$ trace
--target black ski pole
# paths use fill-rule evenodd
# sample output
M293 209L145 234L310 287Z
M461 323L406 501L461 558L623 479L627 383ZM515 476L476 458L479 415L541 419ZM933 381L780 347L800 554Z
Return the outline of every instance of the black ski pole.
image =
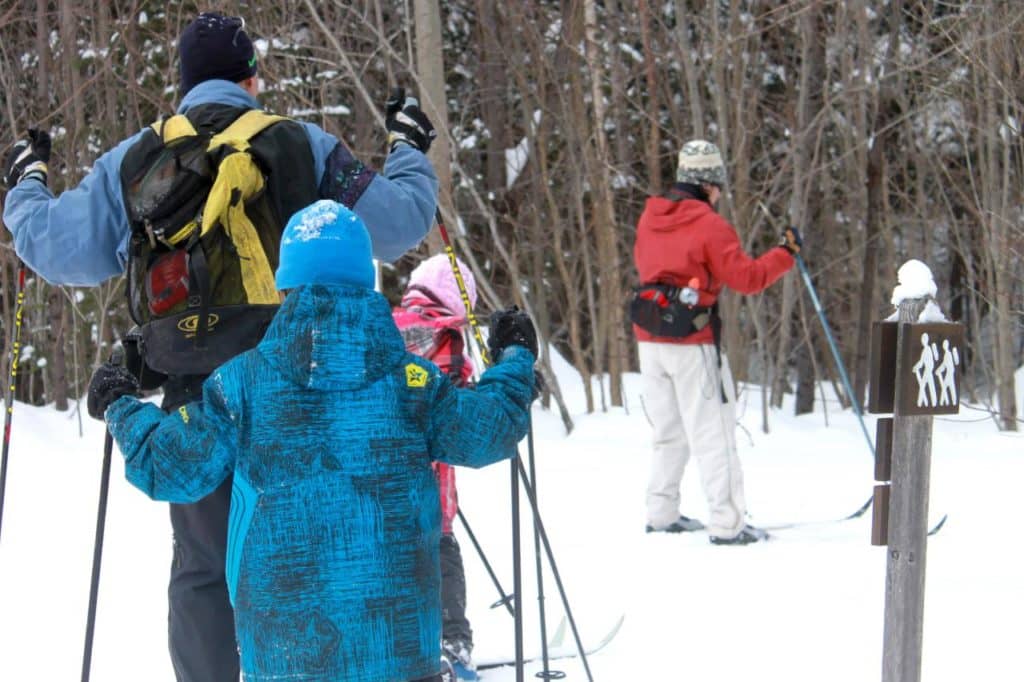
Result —
M25 294L25 266L21 264L18 271L18 285L16 299L14 326L11 336L12 340L10 366L10 378L6 400L6 407L2 453L0 460L0 529L2 529L2 523L5 495L10 440L16 384L18 363L20 352L20 343Z
M539 525L539 518L534 508L534 546L537 580L537 586L540 621L540 633L542 653L543 670L535 675L539 678L549 680L565 679L565 674L561 671L550 671L550 664L548 647L542 558ZM537 483L533 432L531 420L527 435L529 466L529 478L533 483L535 494L537 487Z
M522 483L534 515L535 526L539 534L566 613L577 647L589 681L593 682L593 678L590 670L586 652L582 643L561 577L559 573L550 543L541 518L534 489L528 477L521 461L517 459L516 461L521 471Z
M468 523L462 509L460 507L457 511L457 515L466 533L477 552L483 564L498 592L500 596L500 600L492 604L491 608L503 605L508 611L510 615L515 616L515 612L511 604L513 597L505 592L500 582L475 535Z
M95 537L91 581L81 679L84 682L89 682L93 643L95 619L96 614L105 523L109 485L113 440L111 433L108 429L105 436L104 450Z
M516 621L516 681L523 682L523 661L521 591L518 487L521 478L533 513L535 528L541 539L573 633L576 644L589 680L594 682L585 651L569 603L539 511L533 487L521 459L517 453L511 458L512 472L513 545L514 571L514 590ZM458 266L456 256L439 210L436 210L436 220L460 293L484 363L490 366L490 361L471 305L465 284ZM532 453L533 432L531 419L528 432L528 443Z
M514 451L510 460L511 497L513 568L513 601L516 668L516 682L523 682L524 671L523 627L521 591L522 590L519 502L518 496L519 482L518 452ZM450 239L439 208L435 212L435 219L455 278L471 329L477 344L481 359L485 367L491 366L491 360L479 328L479 324L472 310L472 304Z
M91 662L97 605L105 525L113 444L113 437L108 428L105 435L104 448L98 506L93 559L82 670L81 682L89 682ZM116 364L124 363L123 349L118 344L111 354L110 361Z
M522 600L521 540L520 533L519 484L518 451L510 459L511 473L510 477L511 491L512 540L513 556L513 593L515 618L514 623L514 632L516 667L516 682L524 682L524 640L523 633Z

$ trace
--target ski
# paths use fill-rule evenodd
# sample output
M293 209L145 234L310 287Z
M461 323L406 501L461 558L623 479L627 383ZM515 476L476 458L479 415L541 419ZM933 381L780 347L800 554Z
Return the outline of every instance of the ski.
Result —
M768 531L779 530L818 525L826 525L840 523L858 518L864 515L871 506L874 497L871 497L854 512L846 516L839 518L820 520L807 521L787 522L765 525L758 525L755 527Z
M813 526L828 525L840 523L858 518L864 515L871 506L873 498L869 498L858 510L847 516L841 518L822 520L792 522L756 526L762 530L773 531ZM927 535L932 536L938 533L944 526L948 518L948 514L944 514L937 523L928 531Z
M549 644L548 660L557 660L577 657L580 653L576 650L568 647L563 643L566 629L566 621L564 616ZM584 653L589 656L605 648L617 635L626 617L622 615L608 632L595 646L585 649ZM479 663L475 666L478 671L514 665L518 662L514 659L493 660ZM538 654L523 659L523 663L532 663L542 659L542 655Z

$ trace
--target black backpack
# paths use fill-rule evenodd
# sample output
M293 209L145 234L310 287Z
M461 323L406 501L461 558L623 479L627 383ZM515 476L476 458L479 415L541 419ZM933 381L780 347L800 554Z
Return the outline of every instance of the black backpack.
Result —
M168 375L207 374L232 357L258 343L280 303L274 280L282 227L267 199L265 170L250 152L250 140L274 124L288 119L253 109L246 111L220 132L208 132L181 113L154 123L128 152L122 165L122 181L131 230L128 269L129 314L141 329L141 347L147 366Z

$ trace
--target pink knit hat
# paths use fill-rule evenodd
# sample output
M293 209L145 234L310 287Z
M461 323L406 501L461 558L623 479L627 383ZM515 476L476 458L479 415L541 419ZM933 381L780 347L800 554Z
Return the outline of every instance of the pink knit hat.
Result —
M417 286L426 290L441 302L450 313L461 317L465 317L465 307L447 255L443 254L437 254L420 263L410 274L409 287ZM461 260L457 259L458 264L471 304L476 306L477 296L475 280L472 273Z

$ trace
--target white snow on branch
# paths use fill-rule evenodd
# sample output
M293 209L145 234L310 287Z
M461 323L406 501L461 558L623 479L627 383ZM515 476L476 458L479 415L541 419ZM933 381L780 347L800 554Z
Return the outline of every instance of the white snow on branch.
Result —
M288 110L288 116L295 118L299 117L319 115L319 114L332 115L347 115L351 114L351 110L347 107L343 105L327 105L327 106L316 108L293 108Z
M505 150L506 172L506 188L511 188L526 165L529 157L529 138L524 137L514 148Z
M526 136L514 148L505 150L506 172L506 188L511 188L525 167L529 157L529 143L530 137ZM535 130L541 119L541 110L535 110L532 117L530 135L534 134Z
M619 46L620 50L630 56L635 62L639 63L643 63L643 57L641 53L632 46L627 43L620 43Z

